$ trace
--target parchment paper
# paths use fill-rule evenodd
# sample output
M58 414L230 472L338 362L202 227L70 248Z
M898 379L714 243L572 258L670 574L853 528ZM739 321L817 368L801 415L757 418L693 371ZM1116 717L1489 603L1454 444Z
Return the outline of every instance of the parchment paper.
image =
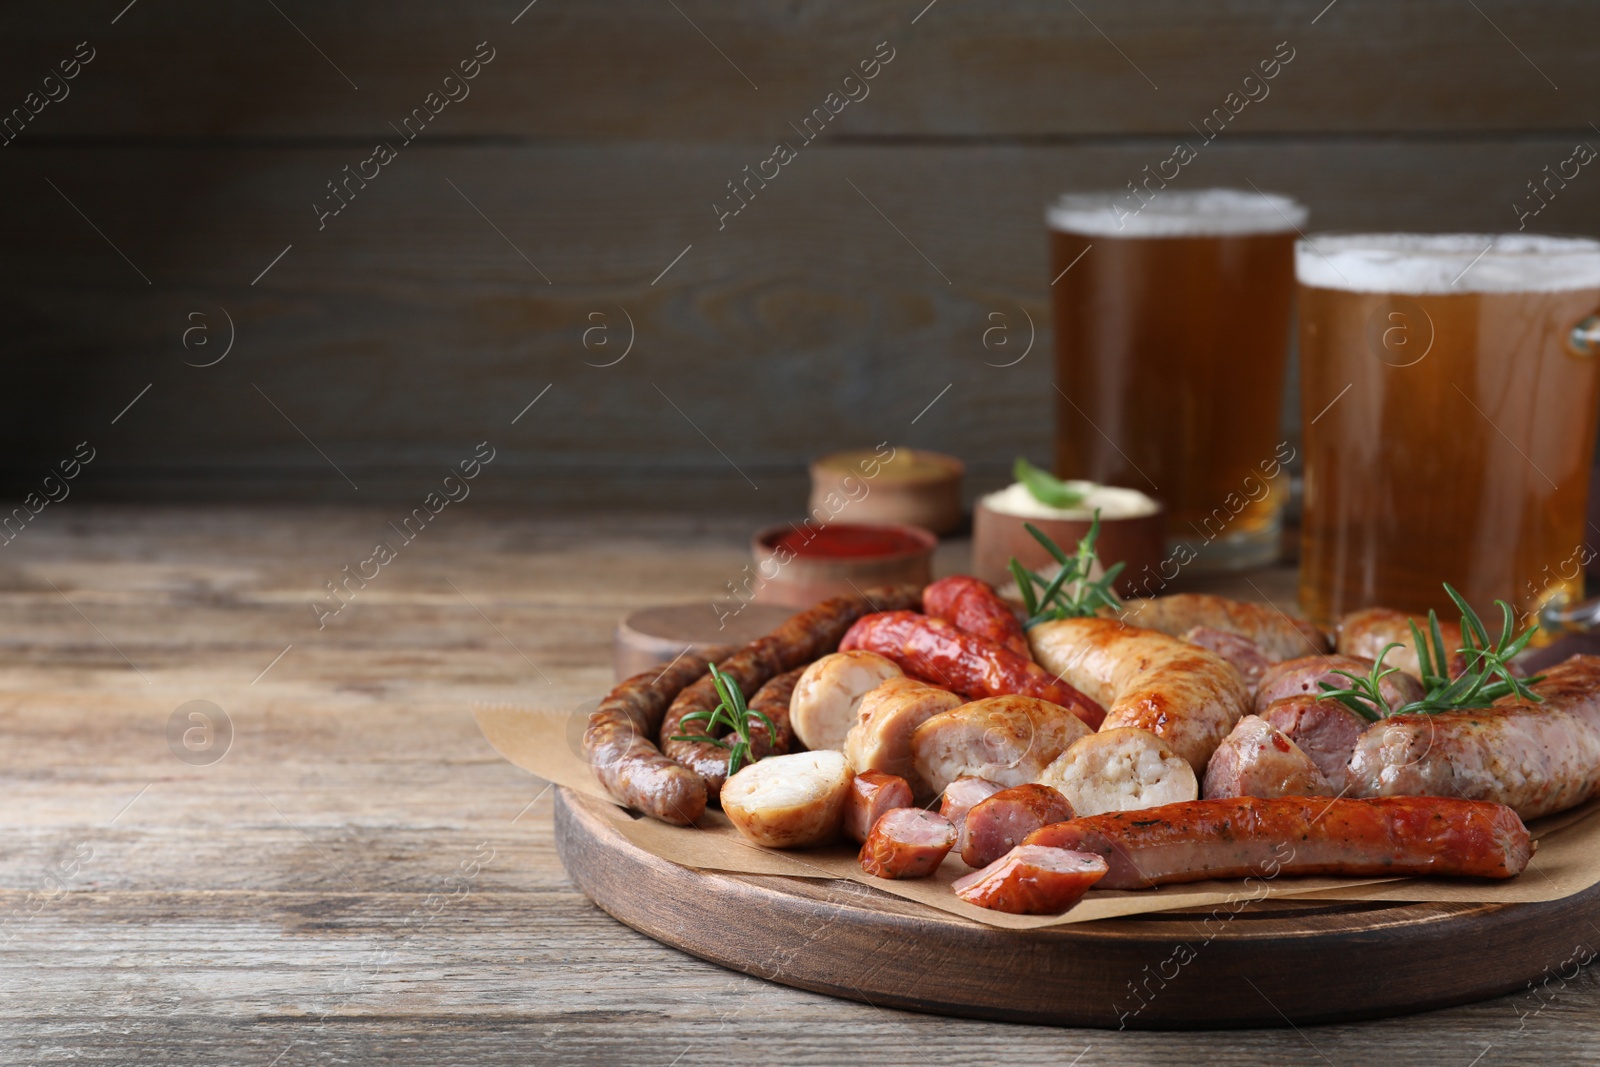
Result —
M1430 879L1297 878L1214 880L1135 891L1095 890L1061 916L1017 916L971 906L953 895L948 885L971 869L952 855L930 879L886 880L866 875L857 864L857 848L850 844L803 851L773 851L745 841L721 812L711 808L695 827L676 827L633 814L615 803L594 776L580 753L581 722L568 715L499 706L474 709L478 725L489 742L511 763L543 779L606 802L607 816L627 839L652 854L693 869L848 880L997 928L1026 929L1169 910L1214 908L1227 915L1247 901L1272 897L1390 901L1518 902L1553 900L1572 895L1600 882L1600 819L1588 818L1600 801L1529 825L1539 842L1533 864L1519 877L1505 881Z

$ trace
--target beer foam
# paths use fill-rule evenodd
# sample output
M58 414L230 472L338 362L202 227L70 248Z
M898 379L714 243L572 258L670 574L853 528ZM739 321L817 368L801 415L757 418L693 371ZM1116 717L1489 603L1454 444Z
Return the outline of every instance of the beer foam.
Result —
M1292 198L1277 194L1218 188L1201 190L1145 192L1146 200L1131 191L1064 194L1046 211L1049 227L1065 232L1102 237L1200 237L1297 231L1307 221L1308 210Z
M1296 243L1296 274L1301 284L1319 288L1359 292L1421 294L1441 293L1555 291L1600 287L1600 240L1527 234L1396 234L1315 235Z

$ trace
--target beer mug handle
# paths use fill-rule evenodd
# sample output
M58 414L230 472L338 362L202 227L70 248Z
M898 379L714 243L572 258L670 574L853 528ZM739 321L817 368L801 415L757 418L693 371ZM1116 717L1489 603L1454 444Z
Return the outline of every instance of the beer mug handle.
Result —
M1542 629L1553 635L1584 634L1600 633L1600 598L1593 598L1573 604L1564 604L1554 601L1546 604L1539 612L1539 624Z
M1539 625L1552 635L1600 633L1600 597L1571 604L1553 600L1545 604L1539 613ZM1600 315L1590 315L1581 320L1572 327L1568 337L1568 346L1575 355L1592 356L1600 352Z
M1590 315L1581 320L1571 328L1568 339L1569 348L1577 355L1590 356L1600 352L1600 315Z

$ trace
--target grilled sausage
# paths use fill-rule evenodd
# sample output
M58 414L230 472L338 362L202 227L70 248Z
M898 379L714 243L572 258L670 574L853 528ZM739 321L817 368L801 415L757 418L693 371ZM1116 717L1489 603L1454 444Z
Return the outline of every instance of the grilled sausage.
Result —
M1348 614L1339 622L1336 648L1339 653L1375 661L1387 645L1394 643L1401 645L1385 656L1385 665L1395 667L1416 678L1421 678L1420 665L1409 624L1415 622L1419 631L1428 634L1427 618L1385 608L1372 608ZM1461 675L1466 662L1458 651L1462 646L1460 623L1440 620L1441 636L1450 655L1448 666L1452 678Z
M1338 796L1354 791L1349 765L1357 743L1370 724L1339 701L1303 695L1280 699L1259 714L1296 745L1317 767Z
M939 792L961 776L976 776L1010 787L1035 781L1043 769L1080 738L1092 733L1087 726L1067 709L1044 700L1022 696L1000 696L969 702L924 721L910 739L914 768L930 792Z
M1277 701L1291 696L1308 695L1319 698L1323 692L1321 683L1326 682L1339 688L1349 688L1351 680L1338 672L1342 671L1360 677L1368 676L1375 662L1363 657L1340 654L1304 656L1272 665L1263 675L1255 695L1255 710L1260 713ZM1386 675L1380 685L1380 692L1392 709L1424 697L1425 691L1418 677L1402 672ZM1399 667L1395 660L1400 650L1394 650L1385 661L1385 668Z
M1006 788L996 783L975 776L958 778L946 786L942 795L940 813L950 820L957 830L956 851L962 851L965 846L965 822L970 809L981 801Z
M1085 817L1048 826L1030 835L1026 842L1100 855L1110 866L1101 888L1132 889L1205 879L1297 875L1514 877L1525 868L1533 848L1526 828L1511 809L1501 805L1438 797L1390 797L1378 799L1274 798L1244 797L1197 801L1158 808Z
M854 621L886 607L896 609L920 605L920 589L911 585L868 590L866 594L831 598L791 617L773 632L748 644L716 665L748 698L776 674L792 670L833 651ZM712 710L721 702L709 673L680 692L670 704L661 727L661 751L693 770L705 780L708 796L715 798L727 776L729 749L708 743L670 740L675 736L704 733L704 728L682 729L681 719L691 712Z
M617 801L665 822L687 825L698 819L705 809L707 796L704 782L697 774L662 754L653 741L669 703L689 684L707 671L708 660L700 655L686 654L663 669L654 668L623 681L606 696L591 715L583 738L586 757L600 782Z
M936 812L907 807L890 810L875 822L857 857L862 870L877 877L896 879L927 877L935 872L955 843L956 832L949 820Z
M825 655L806 667L793 694L790 715L796 733L810 750L829 749L842 750L846 734L855 721L860 703L865 694L891 678L903 676L903 672L891 661L872 652L855 650Z
M1250 693L1255 694L1262 678L1274 662L1255 642L1232 633L1202 626L1193 628L1180 635L1181 639L1212 651L1234 666L1244 680Z
M1207 594L1177 594L1127 602L1118 617L1129 625L1155 630L1177 637L1196 627L1204 627L1237 635L1252 641L1272 660L1281 660L1323 651L1328 647L1326 636L1309 621L1289 617L1274 607Z
M1600 657L1579 655L1550 668L1531 688L1544 699L1540 704L1509 698L1488 709L1390 717L1368 727L1357 743L1349 768L1358 793L1365 796L1439 795L1502 803L1527 819L1562 811L1600 794Z
M845 836L859 843L865 841L873 826L882 815L893 809L910 807L913 803L913 793L908 783L902 777L877 771L868 770L854 776L846 802L843 829Z
M930 584L923 591L924 612L928 615L951 623L964 631L984 637L1031 660L1031 651L1021 623L1011 608L988 583L971 576L952 576Z
M1145 729L1161 738L1200 775L1215 748L1249 706L1248 691L1237 671L1214 653L1171 636L1104 618L1078 618L1044 622L1032 628L1029 636L1040 664L1109 708L1101 728L1130 727Z
M1314 762L1285 735L1261 717L1252 715L1243 717L1213 754L1208 764L1202 794L1207 798L1248 796L1266 798L1286 796L1331 796L1335 792Z
M867 616L851 627L840 644L841 651L862 647L895 661L907 673L975 699L1012 694L1037 697L1068 708L1095 729L1104 717L1104 709L1071 685L1056 678L1029 659L986 638L966 632L944 621L906 611L894 611Z
M960 696L908 677L891 678L862 699L857 721L847 734L844 752L850 764L858 773L870 770L880 771L904 778L917 796L929 796L936 792L921 779L914 766L911 742L915 730L933 716L959 706L964 702Z
M1017 914L1058 914L1066 911L1106 875L1108 865L1102 857L1062 849L1021 844L984 869L955 880L951 887L958 897L980 907Z
M776 739L770 738L766 726L759 720L753 720L750 724L751 760L789 752L795 739L790 710L792 696L806 668L800 667L774 677L758 689L746 705L753 711L761 711L777 729Z
M1124 727L1104 729L1079 740L1041 773L1037 781L1062 791L1079 815L1154 807L1199 798L1198 780L1192 768L1159 737L1143 729Z
M1072 806L1060 792L1046 785L1028 784L1001 790L974 805L966 815L962 837L961 859L973 868L985 867L1008 852L1036 829L1075 817Z
M807 848L835 842L840 833L852 774L842 754L830 750L774 756L743 767L725 782L721 800L725 814L741 834L757 844L773 848Z

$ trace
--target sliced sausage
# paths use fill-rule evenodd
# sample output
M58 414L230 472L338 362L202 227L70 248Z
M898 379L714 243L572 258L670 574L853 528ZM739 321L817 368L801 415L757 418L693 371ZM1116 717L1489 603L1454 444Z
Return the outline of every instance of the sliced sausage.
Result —
M1526 820L1558 812L1600 795L1600 656L1575 656L1551 668L1530 688L1544 699L1538 704L1510 698L1486 709L1389 717L1368 727L1358 741L1349 768L1357 791L1364 796L1440 795L1507 804Z
M1351 679L1338 672L1364 677L1369 674L1374 664L1373 660L1341 654L1302 657L1274 664L1262 676L1255 698L1255 709L1259 713L1277 701L1292 696L1309 695L1319 698L1324 691L1320 683L1325 682L1341 689L1351 686ZM1416 677L1401 671L1386 676L1380 684L1380 692L1392 710L1425 696L1423 685ZM1399 666L1394 661L1400 650L1394 650L1385 661L1385 668Z
M1272 606L1207 594L1177 594L1149 599L1128 601L1118 617L1127 624L1177 636L1199 627L1235 634L1251 641L1274 661L1325 651L1328 646L1326 636L1309 621L1290 617Z
M937 813L918 808L907 807L890 810L876 821L859 854L859 863L864 872L879 877L893 879L923 878L934 873L955 844L956 832L949 820Z
M963 630L986 638L1030 659L1032 654L1021 623L1011 608L988 583L972 576L952 576L933 583L923 589L924 610L927 615L947 621Z
M1250 705L1247 688L1236 670L1214 653L1169 635L1103 618L1078 618L1043 622L1029 631L1038 662L1109 709L1101 728L1136 727L1158 735L1200 775L1212 752Z
M1059 914L1069 909L1107 874L1108 864L1101 856L1036 845L1020 845L986 867L956 880L951 887L958 897L979 907L1017 914Z
M850 770L841 752L823 751L774 756L745 766L727 780L721 798L723 810L740 834L757 844L773 848L805 848L829 844L839 838L851 779Z
M962 835L961 859L973 868L985 867L1007 853L1030 833L1043 826L1075 817L1072 806L1060 792L1047 785L1027 784L1002 790L977 803L967 812Z
M1198 782L1192 767L1157 736L1141 728L1107 728L1079 740L1042 772L1038 780L1061 791L1079 815L1152 807L1199 798Z
M856 842L864 842L878 818L890 810L910 807L913 803L913 793L908 783L900 776L869 770L854 776L847 799L843 827L845 836Z
M922 781L913 764L912 737L917 728L933 716L962 705L963 698L946 690L906 677L891 679L869 693L861 702L857 721L847 734L844 751L852 767L858 772L874 770L896 775L906 780L917 796L930 796L938 791Z
M957 830L956 851L962 851L965 846L965 822L971 808L981 801L1005 788L999 784L976 776L959 777L946 786L942 794L940 813L950 820Z
M1037 697L1068 708L1096 729L1104 715L1104 709L1071 685L1043 670L1037 663L989 639L966 632L945 621L907 611L893 611L865 617L849 629L840 645L841 650L862 648L879 653L896 662L907 673L975 699L1011 694Z
M796 734L809 750L827 749L842 750L847 733L855 721L862 698L886 680L904 675L899 667L886 658L863 649L825 655L804 669L791 699L790 716Z
M1092 731L1066 708L1030 696L1004 696L972 701L922 722L910 740L915 770L931 792L938 792L962 776L978 776L1008 787L1036 781L1041 771L1075 741Z
M1338 701L1304 695L1285 698L1277 701L1260 714L1263 718L1287 737L1312 761L1338 796L1355 792L1349 765L1358 741L1370 723Z
M1208 798L1248 796L1265 798L1287 796L1331 796L1335 791L1313 761L1292 741L1263 718L1251 715L1243 718L1212 755L1203 784L1203 795Z
M1256 644L1247 638L1231 633L1202 626L1193 628L1180 635L1182 640L1209 649L1234 666L1244 680L1250 693L1255 694L1262 677L1275 661Z
M1438 797L1392 797L1373 799L1239 797L1197 801L1158 808L1085 817L1041 828L1024 842L1091 853L1103 857L1110 866L1101 888L1132 889L1205 879L1297 875L1514 877L1526 867L1533 848L1526 828L1511 809L1501 805Z

